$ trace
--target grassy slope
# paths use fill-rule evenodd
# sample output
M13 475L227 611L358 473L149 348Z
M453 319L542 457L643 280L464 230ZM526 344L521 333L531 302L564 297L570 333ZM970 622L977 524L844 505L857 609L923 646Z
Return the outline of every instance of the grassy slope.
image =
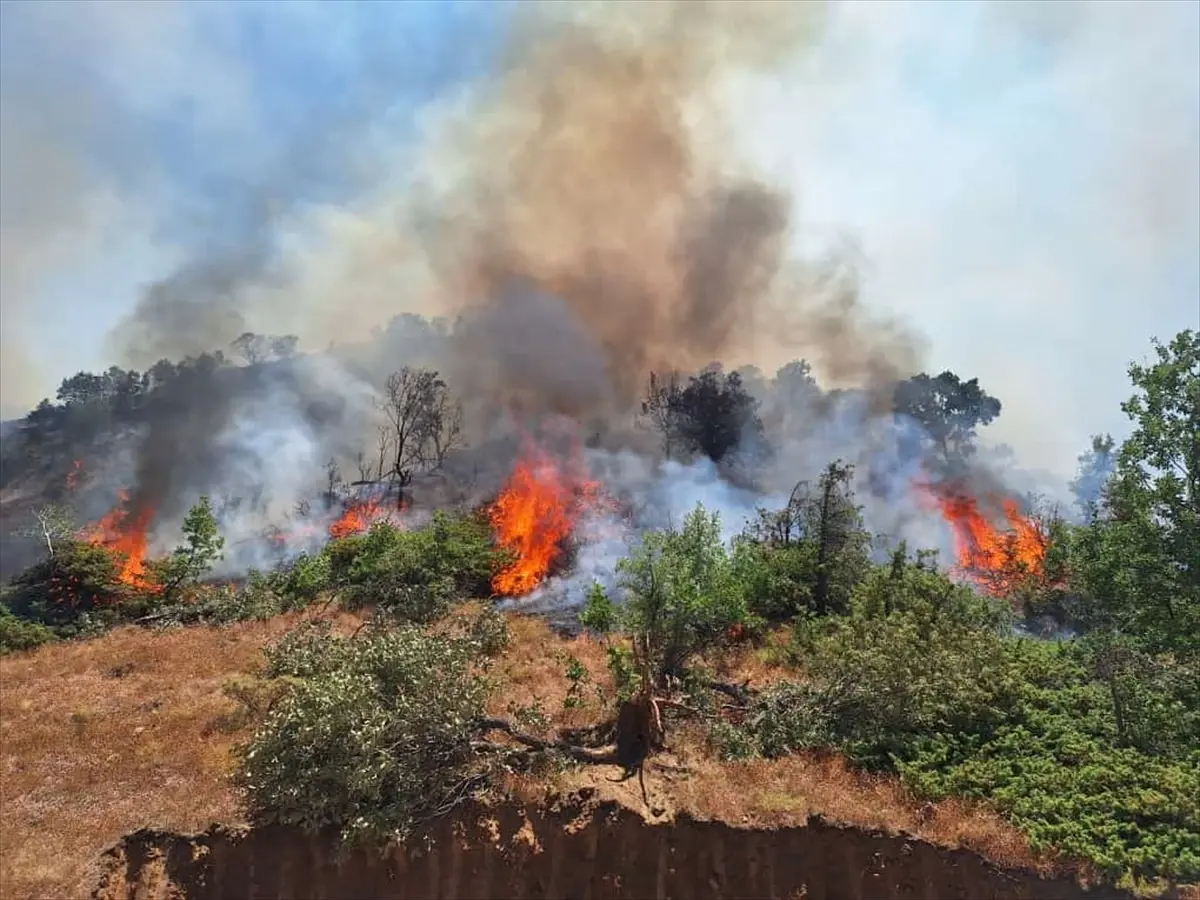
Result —
M247 727L230 718L238 706L221 692L229 678L255 672L261 661L260 648L297 623L297 615L222 628L189 628L159 633L127 627L95 640L46 647L32 653L0 659L0 898L84 897L95 883L97 855L126 832L148 825L187 831L240 818L237 800L228 783L233 746L248 735ZM1005 865L1037 865L1022 836L995 816L954 803L923 807L909 799L893 780L854 775L839 760L804 757L723 765L704 754L700 736L684 726L668 734L671 750L646 767L653 819L666 819L679 810L736 824L778 826L800 823L811 812L852 824L906 830L942 843L967 846ZM554 726L589 724L604 713L594 696L581 707L564 709L566 654L580 658L599 685L606 685L603 649L585 637L568 641L553 634L540 619L510 618L513 642L492 673L498 685L489 710L507 717L511 704L527 705L539 700ZM514 780L509 788L531 798L584 786L645 812L636 781L612 783L616 770L598 767ZM713 662L723 674L759 684L773 675L761 652L751 651ZM359 620L339 613L338 626L352 629Z

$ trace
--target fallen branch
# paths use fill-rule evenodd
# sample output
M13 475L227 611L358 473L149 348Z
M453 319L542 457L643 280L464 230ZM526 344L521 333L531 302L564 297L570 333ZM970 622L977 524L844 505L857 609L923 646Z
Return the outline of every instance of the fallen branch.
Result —
M619 764L617 753L611 750L599 750L575 746L561 741L547 741L517 730L510 722L501 719L486 718L477 720L476 724L481 731L501 731L523 746L540 751L557 751L577 761L593 764Z
M703 685L710 689L726 695L741 705L746 706L750 705L756 692L749 689L748 682L744 682L740 685L729 682L707 681Z

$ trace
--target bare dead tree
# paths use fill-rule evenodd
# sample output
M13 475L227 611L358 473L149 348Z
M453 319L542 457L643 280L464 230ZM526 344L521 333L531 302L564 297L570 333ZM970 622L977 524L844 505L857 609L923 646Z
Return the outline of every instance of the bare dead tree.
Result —
M430 414L426 429L428 442L431 451L428 463L433 470L441 468L449 452L462 445L463 409L461 404L451 396L444 382L438 380L433 383L430 401Z
M356 462L358 477L352 484L360 484L368 482L372 480L372 464L364 451L360 450L357 455Z
M323 494L326 509L332 509L338 500L339 489L344 483L337 461L331 457L325 465L326 485Z
M76 536L77 530L69 510L61 506L52 504L42 507L32 513L34 521L31 526L17 532L18 536L40 538L45 544L48 556L54 557L57 543Z
M403 492L418 472L436 470L442 466L449 452L461 445L463 414L461 405L450 395L448 387L436 371L404 367L388 377L380 404L383 420L378 426L377 465L372 478L364 453L359 456L359 478L355 485L384 483Z

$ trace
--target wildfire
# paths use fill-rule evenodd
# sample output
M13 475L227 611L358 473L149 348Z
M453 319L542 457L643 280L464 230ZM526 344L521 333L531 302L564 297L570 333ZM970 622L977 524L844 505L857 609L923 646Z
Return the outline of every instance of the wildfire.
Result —
M375 498L350 502L340 517L328 529L331 538L337 539L369 530L372 525L380 521L389 521L394 525L399 525L391 510L385 508L382 502Z
M489 511L489 517L498 545L514 554L515 561L493 578L492 588L499 595L520 596L530 592L545 579L558 559L581 511L595 499L599 485L581 476L582 466L578 464L566 469L539 448L527 441L526 450L518 461L506 485Z
M105 546L124 557L124 562L118 577L122 583L143 590L156 590L157 586L145 571L145 560L148 544L148 530L154 515L154 508L144 507L130 512L128 507L129 499L127 493L121 491L119 504L87 531L84 536L91 543Z
M65 480L65 483L68 490L74 490L78 485L79 480L83 473L82 468L82 460L76 459L73 463L72 467Z
M932 496L936 499L943 517L953 529L959 571L989 593L999 596L1004 594L1023 578L1043 576L1045 555L1048 547L1048 536L1037 521L1021 514L1018 504L1009 498L1000 502L1007 529L999 528L981 512L975 498L962 494L931 488Z

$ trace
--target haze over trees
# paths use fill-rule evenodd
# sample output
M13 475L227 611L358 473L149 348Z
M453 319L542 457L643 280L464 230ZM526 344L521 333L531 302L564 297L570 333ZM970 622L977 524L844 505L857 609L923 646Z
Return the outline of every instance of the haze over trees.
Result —
M1107 880L1145 889L1200 880L1200 440L1200 334L1189 330L1154 346L1151 361L1130 366L1129 438L1119 444L1103 435L1082 455L1074 489L1086 516L1042 522L1051 539L1043 569L1013 568L991 593L949 576L933 552L901 545L880 558L853 491L853 467L834 459L815 480L797 483L786 503L764 509L728 544L716 513L699 506L674 528L648 532L618 566L616 585L594 587L579 620L604 647L608 678L571 659L562 664L573 685L610 683L587 708L604 746L592 746L538 705L489 716L489 672L506 651L506 619L493 611L456 618L463 599L485 597L512 555L496 546L485 510L444 511L412 529L382 521L234 585L206 583L206 570L222 554L220 523L207 499L194 505L178 551L146 562L147 581L127 580L120 552L81 533L53 507L29 528L43 558L6 587L0 607L0 647L9 653L97 633L116 624L226 624L332 602L371 618L353 637L302 627L272 647L245 714L255 727L238 772L246 808L257 822L340 829L348 840L377 841L414 833L455 803L503 780L503 773L552 761L619 765L632 777L665 744L699 734L696 750L722 760L835 751L860 769L887 774L923 801L957 797L990 806L1023 832L1033 849L1084 861ZM671 456L730 461L767 434L780 403L749 375L709 370L691 378L653 379L642 412ZM225 370L215 356L148 374L77 375L23 423L30 467L48 466L37 454L101 439L105 416L130 423L158 403L157 387L200 367ZM457 447L463 423L449 388L433 370L408 368L387 382L384 448L367 474L387 482L442 463ZM912 450L935 473L953 477L970 464L978 430L999 415L1000 405L974 379L921 375L895 388L896 411L921 426L924 437ZM769 662L776 676L756 684L722 681L716 667L732 654ZM769 383L814 404L822 395L799 361ZM1056 619L1054 639L1031 638L1029 612ZM331 473L324 489L335 495L342 483Z

